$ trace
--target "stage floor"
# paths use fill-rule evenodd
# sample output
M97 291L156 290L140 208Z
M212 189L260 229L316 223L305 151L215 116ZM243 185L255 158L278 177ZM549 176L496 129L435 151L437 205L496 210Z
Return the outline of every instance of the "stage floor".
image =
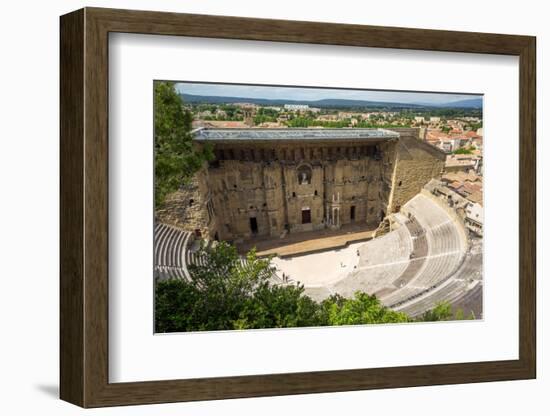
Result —
M257 251L257 255L261 257L271 255L275 255L279 257L289 257L303 255L311 253L344 248L352 243L364 241L373 238L376 227L368 226L364 224L343 225L339 230L332 230L326 229L314 231L289 234L282 238L258 238L237 245L239 252L243 254L255 247Z

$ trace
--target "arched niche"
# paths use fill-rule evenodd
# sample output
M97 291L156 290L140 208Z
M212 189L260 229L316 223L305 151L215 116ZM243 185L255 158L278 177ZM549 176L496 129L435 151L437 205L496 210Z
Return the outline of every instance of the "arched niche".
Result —
M312 169L309 165L303 164L297 168L297 178L298 182L300 185L311 184L312 174Z

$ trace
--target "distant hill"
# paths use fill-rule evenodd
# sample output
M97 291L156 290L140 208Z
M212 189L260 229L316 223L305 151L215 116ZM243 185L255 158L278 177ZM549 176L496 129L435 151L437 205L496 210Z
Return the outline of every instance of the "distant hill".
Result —
M236 103L250 103L267 106L280 106L287 104L309 105L310 107L329 108L373 108L394 109L415 108L419 109L426 108L481 108L482 104L482 100L478 98L441 104L404 103L345 99L325 99L312 101L302 100L270 99L242 97L203 96L181 93L180 95L184 102L191 103L231 104Z
M234 103L250 103L269 106L282 106L286 104L309 105L310 107L331 108L363 108L367 107L378 108L421 108L425 107L424 105L384 102L358 100L340 99L326 99L310 101L306 100L270 99L243 97L201 96L203 95L180 94L184 102L193 103L231 104Z
M460 108L482 108L483 101L482 98L472 98L474 99L470 99L457 101L447 103L444 105L439 105L439 107Z
M473 98L471 99L461 100L442 103L434 104L428 104L424 103L424 105L429 106L432 108L436 108L441 109L441 108L460 109L482 109L482 98Z

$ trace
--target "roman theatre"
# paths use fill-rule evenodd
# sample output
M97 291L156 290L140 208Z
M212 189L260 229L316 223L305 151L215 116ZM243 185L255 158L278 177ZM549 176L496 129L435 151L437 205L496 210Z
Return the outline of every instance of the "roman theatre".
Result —
M211 146L216 157L197 173L191 183L182 185L155 214L155 277L189 279L188 264L202 262L198 250L202 241L210 245L222 240L234 243L242 254L255 246L259 256L271 256L275 271L272 278L275 284L303 284L308 296L320 300L336 293L349 298L358 290L376 295L386 306L418 316L441 300L481 315L482 273L481 239L468 232L456 204L436 192L437 182L444 170L445 154L420 139L419 129L399 128L390 130L353 128L319 129L218 129L202 128L193 132L196 146Z

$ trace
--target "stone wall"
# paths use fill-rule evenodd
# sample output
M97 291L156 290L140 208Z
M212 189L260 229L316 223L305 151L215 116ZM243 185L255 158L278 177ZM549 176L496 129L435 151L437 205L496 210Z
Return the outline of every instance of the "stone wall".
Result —
M209 193L207 187L207 179L208 173L206 169L202 169L199 173L196 174L190 183L181 186L179 190L168 195L165 202L155 213L155 217L156 221L176 226L187 231L192 231L198 236L209 238L214 238L214 234L209 232L216 229L215 218L208 203Z
M339 141L319 143L288 142L248 143L239 145L219 143L215 147L216 160L204 167L189 185L170 195L164 207L156 212L158 220L200 233L203 237L234 241L244 240L256 237L278 237L288 233L308 231L326 228L339 228L351 223L361 223L376 226L391 212L395 211L418 193L430 179L440 177L445 158L444 154L418 139L418 129L397 129L401 138L371 143L356 141Z
M388 203L395 141L375 144L356 143L352 142L308 145L297 144L281 146L273 145L269 147L259 144L245 148L217 146L218 160L208 168L207 187L217 220L216 231L220 239L236 241L261 236L279 237L287 232L291 233L321 229L328 227L335 228L354 222L376 224L380 221L381 212L385 212Z
M424 186L433 178L440 178L444 169L445 163L445 154L437 149L422 141L410 136L402 136L399 140L396 152L392 191L388 209L389 212L398 212L399 208L420 192Z

